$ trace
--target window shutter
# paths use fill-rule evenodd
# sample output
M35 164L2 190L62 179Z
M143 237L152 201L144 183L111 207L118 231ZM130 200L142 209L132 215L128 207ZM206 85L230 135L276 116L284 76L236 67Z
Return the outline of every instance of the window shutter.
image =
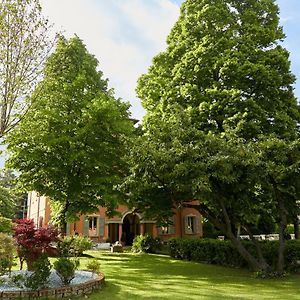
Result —
M184 219L184 230L185 234L188 234L189 233L188 224L188 216L185 216Z
M200 216L196 216L195 219L195 223L196 227L195 225L196 232L194 232L198 234L201 233L201 229L200 231L201 225L200 220Z
M105 222L105 218L103 217L98 217L98 230L99 230L98 232L99 236L103 237L104 236Z
M67 223L66 226L66 235L70 235L71 232L70 227L70 223Z
M85 217L84 220L84 228L83 235L85 236L89 236L89 221L88 217Z

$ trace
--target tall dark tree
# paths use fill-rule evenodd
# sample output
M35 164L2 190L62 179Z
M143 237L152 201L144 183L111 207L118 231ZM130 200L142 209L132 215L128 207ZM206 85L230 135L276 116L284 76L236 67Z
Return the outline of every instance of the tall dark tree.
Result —
M279 214L277 220L285 227L285 218L296 205L295 200L299 198L299 187L297 182L289 181L288 186L293 194L281 193L281 197L274 197L275 191L281 190L284 179L279 177L276 167L280 165L287 176L289 168L297 176L298 143L294 141L298 138L299 107L293 93L292 85L296 79L290 70L289 53L280 45L284 35L279 24L278 8L273 0L186 0L181 7L181 13L167 40L168 46L166 51L155 57L148 72L139 79L137 91L147 112L143 125L144 133L132 150L132 170L123 187L129 192L135 206L152 209L156 207L168 209L175 206L189 205L190 199L200 199L199 204L195 206L204 216L227 235L253 269L257 270L269 268L252 233L252 228L262 213ZM257 247L258 258L253 257L242 245L235 231L240 226L244 227ZM276 141L285 146L290 159L280 154L270 152L270 148ZM278 269L281 273L283 264L281 256ZM279 256L283 253L284 241L282 241Z
M56 50L47 61L43 79L33 94L32 108L18 126L8 137L10 158L8 163L20 173L19 182L26 190L37 190L40 194L47 195L61 210L59 215L61 223L72 220L79 214L94 212L101 205L112 209L117 203L118 195L114 188L123 175L125 164L123 160L123 155L126 150L125 139L131 133L133 125L129 118L128 105L119 99L115 99L113 91L107 88L107 80L102 79L102 72L97 71L98 62L94 56L88 53L87 49L78 37L67 40L61 37L58 42Z

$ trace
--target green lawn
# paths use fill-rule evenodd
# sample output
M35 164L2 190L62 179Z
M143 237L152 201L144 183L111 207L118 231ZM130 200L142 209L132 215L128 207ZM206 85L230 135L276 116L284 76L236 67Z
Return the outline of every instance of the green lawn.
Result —
M175 260L163 255L155 255L124 253L112 253L101 251L89 251L88 254L99 259L101 263L101 271L106 275L106 285L102 290L89 296L89 299L107 299L111 300L118 299L171 299L169 300L184 299L242 299L300 299L300 276L290 276L281 280L277 279L269 280L263 280L254 278L252 274L246 271L196 263ZM81 258L81 268L85 268L84 267L89 258Z

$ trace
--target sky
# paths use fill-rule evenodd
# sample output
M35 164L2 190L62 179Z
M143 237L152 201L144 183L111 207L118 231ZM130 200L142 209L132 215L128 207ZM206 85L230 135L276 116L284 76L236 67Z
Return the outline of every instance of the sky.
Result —
M104 76L110 80L110 86L114 88L117 96L131 103L132 116L137 119L141 119L145 112L135 94L136 83L141 74L146 73L154 56L165 49L166 45L165 41L167 36L179 15L179 9L183 0L50 0L40 0L44 11L57 30L64 30L67 37L77 34L85 43L88 50L98 58L100 69L104 72ZM299 78L295 87L295 92L300 100L300 43L300 0L277 0L281 13L281 23L287 36L284 45L291 53L292 69L293 73Z
M55 30L63 31L66 37L70 37L76 34L83 40L89 52L95 55L99 61L99 69L103 71L104 77L109 79L110 87L114 88L116 96L131 103L131 109L132 117L140 120L145 112L135 94L136 83L141 74L146 73L154 56L166 48L166 38L179 15L179 8L184 0L50 0L40 0L44 13L54 25ZM287 37L283 43L290 53L291 67L297 78L295 89L296 96L300 101L300 0L277 0L280 10L281 24ZM3 167L3 158L0 157L0 167Z

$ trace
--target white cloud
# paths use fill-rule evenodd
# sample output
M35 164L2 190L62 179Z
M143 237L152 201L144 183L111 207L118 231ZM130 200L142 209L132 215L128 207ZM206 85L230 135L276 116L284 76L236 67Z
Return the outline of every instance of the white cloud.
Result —
M179 6L168 0L54 0L41 0L41 2L44 12L55 25L56 30L64 30L67 37L77 34L85 43L89 51L97 57L100 63L100 69L104 72L104 76L109 78L111 87L115 88L116 95L131 103L132 107L131 109L133 117L140 119L143 116L144 112L139 101L135 96L136 81L141 74L146 72L153 56L165 48L165 40L171 28L179 16Z

